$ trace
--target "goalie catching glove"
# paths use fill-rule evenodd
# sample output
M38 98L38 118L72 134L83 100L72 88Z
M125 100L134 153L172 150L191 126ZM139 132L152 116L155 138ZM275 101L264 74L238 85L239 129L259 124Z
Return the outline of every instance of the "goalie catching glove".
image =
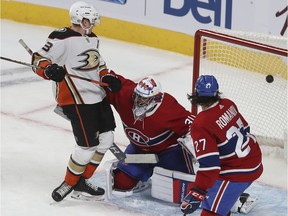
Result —
M117 92L121 89L122 85L121 81L117 76L112 73L110 73L114 71L111 71L106 69L100 72L101 82L107 83L110 86L106 87L103 87L107 90L111 92Z
M44 71L44 75L49 79L57 82L61 82L64 78L66 74L66 70L63 67L56 64L51 64L47 66Z
M188 194L187 194L182 202L181 207L181 211L186 214L190 214L197 210L199 207L202 201L205 199L206 195L206 191L204 191L198 188L191 188L191 189Z

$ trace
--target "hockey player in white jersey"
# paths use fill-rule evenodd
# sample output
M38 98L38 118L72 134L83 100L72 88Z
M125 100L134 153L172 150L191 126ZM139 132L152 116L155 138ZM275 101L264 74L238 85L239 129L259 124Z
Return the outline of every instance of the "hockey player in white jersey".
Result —
M97 167L100 163L105 153L112 144L114 140L113 131L115 127L115 122L112 110L109 104L106 100L106 93L101 85L67 76L69 74L80 76L89 79L101 81L109 84L108 91L118 91L121 87L121 83L118 78L110 74L105 62L99 52L99 39L92 31L93 27L100 22L100 16L96 9L91 5L84 2L75 2L70 9L70 15L72 26L59 29L52 32L49 36L45 45L38 51L32 54L32 64L39 66L46 69L36 69L34 72L45 79L54 81L53 88L58 110L60 109L66 117L70 120L76 142L74 150L70 157L64 181L52 192L52 198L58 202L64 199L70 192L74 190L72 197L77 198L87 195L95 199L102 199L105 192L104 189L91 184L88 179L92 176ZM63 143L63 145L68 145L68 143Z

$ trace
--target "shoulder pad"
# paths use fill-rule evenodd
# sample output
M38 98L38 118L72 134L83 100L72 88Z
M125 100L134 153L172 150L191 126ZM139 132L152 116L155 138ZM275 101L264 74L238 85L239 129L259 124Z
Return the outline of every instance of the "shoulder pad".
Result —
M97 37L98 39L98 37L95 33L91 32L92 33L88 36L91 37Z
M65 28L60 28L55 30L50 34L48 38L51 39L63 39L68 38L74 36L80 36L82 35L76 32L71 30L70 28L64 27Z

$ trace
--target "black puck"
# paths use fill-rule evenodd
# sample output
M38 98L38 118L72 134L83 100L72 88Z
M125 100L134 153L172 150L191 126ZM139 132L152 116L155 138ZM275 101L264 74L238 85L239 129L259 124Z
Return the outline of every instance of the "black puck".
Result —
M268 75L266 76L266 80L268 83L272 83L274 81L274 77L272 75Z

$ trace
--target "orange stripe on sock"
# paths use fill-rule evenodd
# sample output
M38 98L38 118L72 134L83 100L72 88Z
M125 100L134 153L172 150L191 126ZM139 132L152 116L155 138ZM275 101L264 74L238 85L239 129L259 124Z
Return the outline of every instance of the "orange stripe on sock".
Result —
M75 186L78 182L80 178L80 176L75 175L67 168L65 177L65 181L68 185L73 186Z
M95 171L98 166L99 165L95 165L90 163L88 164L87 164L86 168L83 174L82 175L84 178L89 179L93 175Z

